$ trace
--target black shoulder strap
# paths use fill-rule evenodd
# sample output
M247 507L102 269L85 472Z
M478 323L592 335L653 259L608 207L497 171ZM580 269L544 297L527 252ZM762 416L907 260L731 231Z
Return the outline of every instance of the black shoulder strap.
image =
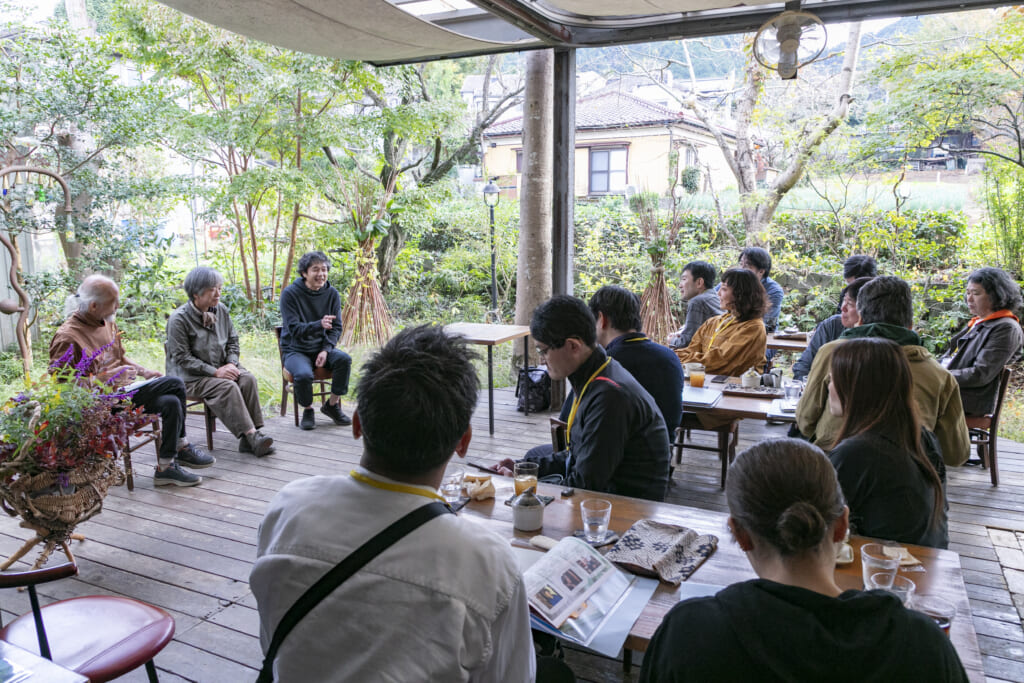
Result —
M435 517L453 512L448 505L438 500L414 510L392 524L365 543L331 569L305 592L287 611L276 628L264 659L257 683L270 683L273 679L273 663L283 641L293 628L322 600L347 579L390 546L415 529Z

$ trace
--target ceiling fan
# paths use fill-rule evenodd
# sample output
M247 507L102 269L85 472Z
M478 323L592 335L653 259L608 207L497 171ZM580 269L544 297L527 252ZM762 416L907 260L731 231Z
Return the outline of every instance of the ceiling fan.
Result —
M754 38L753 51L755 59L766 68L777 71L783 80L795 79L799 68L811 63L821 55L827 43L827 33L823 23L816 15L798 10L784 11L761 26ZM799 9L799 3L794 4Z

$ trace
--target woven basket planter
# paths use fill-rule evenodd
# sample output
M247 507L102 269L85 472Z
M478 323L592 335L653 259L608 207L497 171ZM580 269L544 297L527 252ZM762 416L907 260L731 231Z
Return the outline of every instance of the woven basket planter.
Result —
M69 539L76 526L100 512L109 487L124 484L125 476L114 457L99 462L89 463L67 473L68 493L61 492L57 474L48 472L26 477L21 477L12 482L0 484L0 503L7 514L20 516L29 528L45 530L48 534L39 533L48 541L64 542Z

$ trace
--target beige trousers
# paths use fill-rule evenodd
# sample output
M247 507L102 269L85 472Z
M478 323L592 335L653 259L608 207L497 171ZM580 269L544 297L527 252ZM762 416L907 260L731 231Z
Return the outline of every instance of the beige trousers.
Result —
M255 428L263 428L263 419L256 377L246 370L241 370L237 381L213 377L207 377L185 383L187 395L191 397L202 398L214 413L234 436L239 437Z

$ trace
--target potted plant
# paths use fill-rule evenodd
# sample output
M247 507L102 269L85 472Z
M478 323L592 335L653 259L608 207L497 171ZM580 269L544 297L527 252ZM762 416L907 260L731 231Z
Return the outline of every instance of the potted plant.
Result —
M104 382L89 373L93 361L105 351L105 346L72 366L71 351L50 366L48 373L0 406L0 507L10 515L22 517L21 526L34 530L37 534L0 567L1 572L40 541L46 544L34 567L42 566L58 543L65 549L77 525L99 513L108 487L122 484L126 478L119 457L133 435L156 419L131 404L132 392L116 387L116 377Z

